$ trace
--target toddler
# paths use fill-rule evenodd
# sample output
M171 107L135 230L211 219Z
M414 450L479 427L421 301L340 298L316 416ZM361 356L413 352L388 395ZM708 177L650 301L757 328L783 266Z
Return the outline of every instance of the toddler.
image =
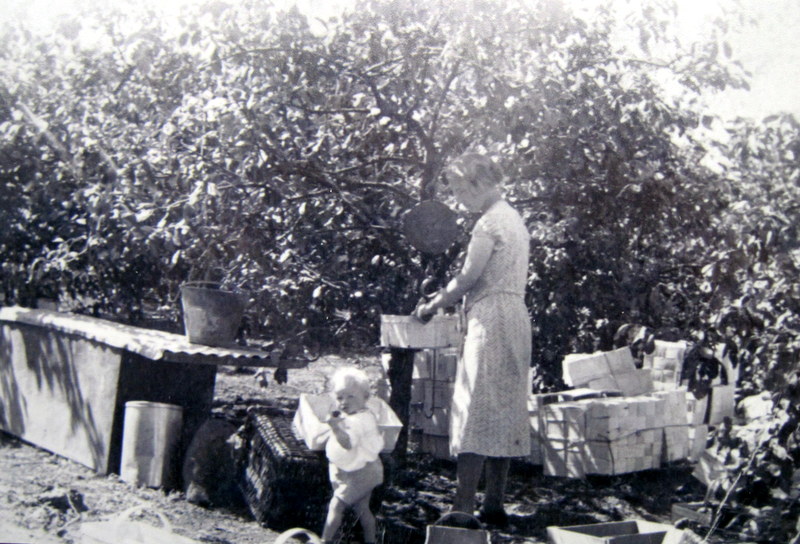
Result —
M366 406L370 393L369 379L363 371L353 367L345 367L336 371L331 378L331 388L336 401L336 407L328 419L331 435L326 444L326 454L329 461L329 471L333 494L330 502L322 536L325 544L332 543L347 508L352 508L360 521L363 531L365 544L373 544L376 540L376 522L369 505L372 490L383 482L383 467L379 455L384 445L375 416Z

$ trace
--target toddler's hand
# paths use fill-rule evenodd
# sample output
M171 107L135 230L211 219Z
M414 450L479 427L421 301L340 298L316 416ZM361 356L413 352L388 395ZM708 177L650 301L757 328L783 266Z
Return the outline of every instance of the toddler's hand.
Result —
M337 425L343 420L342 415L342 413L338 410L333 410L327 420L328 425Z

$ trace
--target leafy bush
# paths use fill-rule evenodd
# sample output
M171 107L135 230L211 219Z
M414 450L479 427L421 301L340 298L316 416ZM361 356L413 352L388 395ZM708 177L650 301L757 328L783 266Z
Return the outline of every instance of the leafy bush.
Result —
M759 463L746 469L749 482L765 482L774 507L797 465L798 264L798 124L788 115L724 126L702 109L702 97L714 90L748 85L724 38L735 18L716 21L703 43L682 44L673 39L674 12L661 2L636 6L624 18L604 7L588 15L573 14L558 2L445 1L421 3L363 0L351 11L322 25L297 11L266 10L260 2L216 2L188 8L171 28L134 5L123 14L87 7L46 37L7 20L0 35L0 222L1 283L6 303L34 304L38 297L58 298L71 309L138 323L157 314L179 329L179 284L191 279L212 279L250 293L246 335L255 338L306 337L333 347L375 347L380 313L404 313L413 309L423 277L445 278L464 239L445 255L428 256L411 249L400 233L403 212L422 199L447 197L439 172L450 158L469 148L491 152L506 171L508 197L522 213L532 234L532 263L527 298L534 325L535 389L559 387L561 358L568 352L611 348L615 331L626 322L648 327L659 338L692 340L700 353L724 342L739 368L741 395L767 390L775 394L777 425Z

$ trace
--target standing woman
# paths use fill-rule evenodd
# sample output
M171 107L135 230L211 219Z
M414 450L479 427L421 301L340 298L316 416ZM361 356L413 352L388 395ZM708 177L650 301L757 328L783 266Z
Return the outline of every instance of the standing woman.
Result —
M474 511L477 488L485 465L485 497L479 516L486 523L499 526L507 525L507 516L503 506L506 483L511 458L527 456L531 450L527 409L528 383L531 349L531 325L524 298L528 269L530 236L521 217L502 197L499 187L502 176L497 166L485 155L470 153L457 158L446 170L453 196L467 211L481 214L473 229L462 270L427 302L421 300L413 314L421 319L441 308L453 306L463 298L466 321L466 334L458 367L450 420L450 450L457 458L458 486L452 510L470 513Z

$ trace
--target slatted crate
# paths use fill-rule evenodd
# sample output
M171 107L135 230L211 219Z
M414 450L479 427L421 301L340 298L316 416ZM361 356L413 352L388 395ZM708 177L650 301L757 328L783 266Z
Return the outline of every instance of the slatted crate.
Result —
M631 351L627 346L616 350L586 354L570 354L565 357L562 363L564 381L574 387L584 387L596 390L619 390L626 396L640 395L654 390L652 374L651 369L637 369Z
M587 407L585 438L589 440L614 441L645 429L659 429L664 427L664 400L651 396L638 396L607 399L598 399L584 402L591 403Z
M541 405L536 419L540 437L540 454L546 475L580 478L587 474L613 475L658 468L666 461L673 461L689 457L689 426L685 424L685 395L681 392L661 392L655 394L632 397L595 398Z
M688 343L684 341L672 342L659 340L655 340L655 346L653 352L644 355L643 360L643 367L652 371L653 382L655 390L670 390L675 389L680 386L683 365L685 354L688 348Z
M530 395L528 399L528 408L531 437L531 451L528 461L535 465L543 465L545 461L545 449L548 445L548 439L546 431L546 426L545 406L560 402L578 400L589 398L597 398L618 397L622 394L616 390L601 391L584 388L579 388L559 392L534 394ZM551 456L554 450L551 446Z
M681 531L668 524L664 524L640 520L627 520L629 521L611 522L575 526L557 527L551 526L547 528L548 544L660 544L667 541L676 542L681 541Z
M673 425L664 427L664 453L663 462L673 462L690 458L691 446L690 437L689 433L690 429L689 425Z
M585 442L586 422L586 411L589 405L578 401L548 403L542 407L539 422L542 439L542 453L545 475L575 478L583 478L586 474L586 446Z
M593 440L585 442L585 469L588 474L609 475L616 475L639 471L659 468L661 464L663 443L663 429L656 428L640 430L614 440Z
M415 317L407 315L381 315L380 346L388 347L424 349L425 348L440 348L456 346L461 342L462 334L460 328L460 320L458 315L437 314L432 317L430 321L424 323Z
M457 368L458 348L442 348L421 350L415 354L410 407L410 428L420 431L419 451L440 459L451 459L449 448L449 419Z
M454 456L451 455L449 445L449 436L445 435L438 435L422 434L420 440L420 451L429 454L434 458L439 459L453 459Z
M249 413L246 425L246 434L249 444L247 460L240 483L248 508L257 521L277 530L283 530L297 526L307 527L319 532L324 519L330 494L330 486L324 452L312 452L295 435L292 429L293 414L281 409Z
M420 422L423 433L428 435L445 436L449 435L449 425L450 407L446 408L431 408L429 411L424 409Z
M709 429L708 425L701 424L699 425L690 425L688 429L689 449L688 458L690 462L695 463L699 460L706 447Z
M588 464L586 442L572 442L567 440L551 439L547 438L542 445L543 469L544 475L571 478L585 478Z

